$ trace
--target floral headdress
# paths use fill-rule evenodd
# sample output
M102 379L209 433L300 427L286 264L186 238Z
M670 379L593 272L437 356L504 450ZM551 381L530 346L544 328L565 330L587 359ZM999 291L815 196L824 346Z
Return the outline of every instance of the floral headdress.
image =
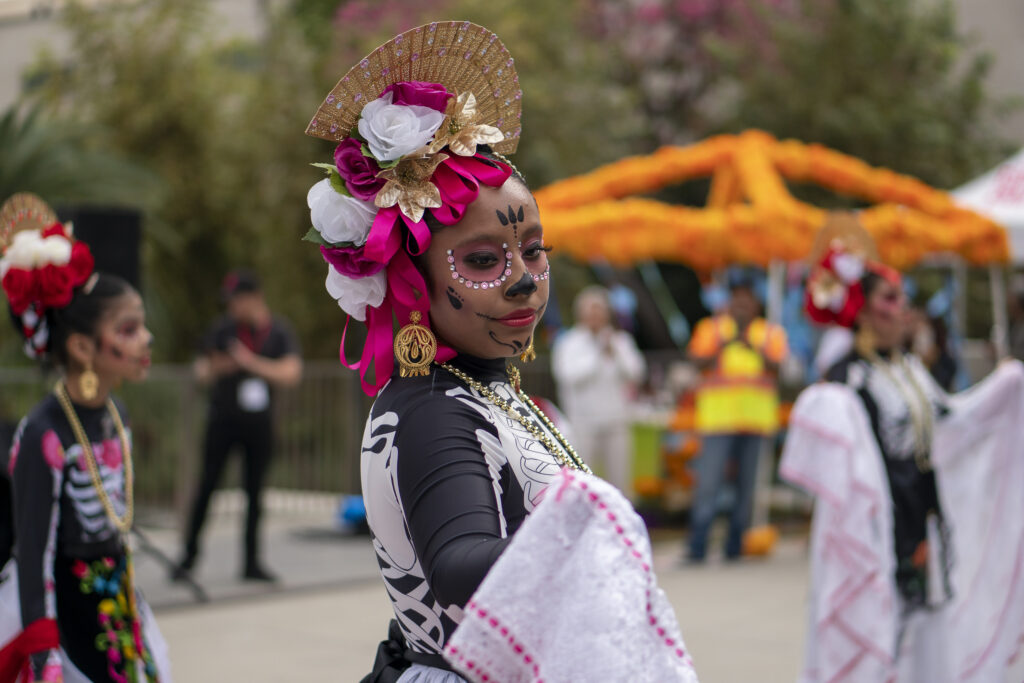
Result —
M812 267L807 284L805 300L805 309L812 320L820 324L835 324L845 327L852 327L858 314L866 301L861 278L870 272L898 285L900 281L900 273L879 261L874 241L853 213L835 212L830 214L818 235L810 256Z
M390 378L394 362L392 347L394 318L406 325L414 311L421 313L423 325L429 326L429 301L425 282L410 258L426 251L432 241L426 211L443 226L455 225L478 195L480 184L499 188L514 171L509 164L479 154L478 145L488 145L497 157L515 151L520 133L521 92L511 56L495 34L471 22L436 22L407 31L376 49L345 75L329 93L308 126L306 134L337 142L333 164L318 164L329 176L312 187L307 197L313 226L305 238L318 244L328 265L327 290L349 316L367 324L368 337L359 361L350 364L345 358L343 334L340 358L345 366L359 371L364 391L374 396ZM450 347L438 347L437 361L449 360L456 354ZM372 364L375 382L366 380Z
M12 314L18 322L25 339L24 349L29 358L38 359L46 355L49 339L46 311L67 306L71 301L75 288L86 284L94 269L94 261L87 244L73 240L73 227L59 223L55 214L40 198L28 193L19 193L8 199L0 208L0 280Z

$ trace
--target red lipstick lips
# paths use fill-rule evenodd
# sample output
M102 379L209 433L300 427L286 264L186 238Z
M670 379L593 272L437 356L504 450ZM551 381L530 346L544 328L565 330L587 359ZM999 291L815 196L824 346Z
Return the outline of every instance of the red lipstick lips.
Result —
M536 318L536 310L527 308L514 311L501 318L496 319L500 322L506 325L514 327L523 327L532 324Z

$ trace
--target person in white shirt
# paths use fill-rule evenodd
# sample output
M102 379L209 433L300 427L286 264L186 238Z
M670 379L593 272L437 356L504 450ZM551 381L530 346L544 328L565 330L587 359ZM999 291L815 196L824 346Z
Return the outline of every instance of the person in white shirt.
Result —
M590 286L581 291L574 302L575 325L557 340L553 350L552 365L554 376L558 384L561 403L571 425L578 451L610 482L627 496L631 495L630 467L632 450L630 440L630 403L636 387L645 374L645 363L631 335L613 327L608 291L601 286Z

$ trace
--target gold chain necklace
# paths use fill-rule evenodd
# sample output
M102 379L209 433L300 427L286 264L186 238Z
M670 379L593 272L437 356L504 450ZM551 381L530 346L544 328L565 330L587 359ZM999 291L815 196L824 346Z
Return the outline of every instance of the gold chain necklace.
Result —
M929 454L934 426L931 402L925 390L921 388L914 375L913 371L906 363L902 353L894 351L894 363L902 370L901 375L905 376L910 387L910 392L887 362L876 352L872 351L868 356L871 361L889 380L903 397L906 402L917 442L915 450L915 460L919 470L924 473L932 469Z
M121 443L123 464L125 476L125 515L119 518L102 481L91 443L77 415L63 382L57 381L54 391L76 438L82 450L93 485L109 520L124 537L129 534L132 524L134 511L133 500L133 471L130 447L122 420L112 399L108 398L106 402L107 409L113 421Z
M522 425L544 446L560 465L588 473L592 472L568 441L550 420L518 386L518 370L511 368L507 371L514 390L518 396L553 434L561 447L557 447L547 435L506 401L494 393L491 389L462 371L446 363L438 363L439 366L458 378L516 420Z

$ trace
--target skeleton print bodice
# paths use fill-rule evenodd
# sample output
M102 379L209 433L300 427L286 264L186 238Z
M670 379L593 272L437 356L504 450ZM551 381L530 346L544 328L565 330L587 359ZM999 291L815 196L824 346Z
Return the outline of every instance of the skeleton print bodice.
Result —
M951 562L948 552L948 529L944 520L934 472L931 468L932 425L949 414L948 398L915 356L888 355L872 361L853 351L827 373L827 379L845 384L857 393L864 405L883 459L893 500L894 546L897 563L896 580L907 610L943 602L951 595L948 580ZM939 559L937 572L929 570L930 554ZM929 585L937 574L941 578L940 585ZM928 548L929 535L938 547ZM928 529L933 522L935 530L930 535Z
M362 486L373 543L387 591L409 648L419 653L439 653L461 619L462 608L560 468L553 456L520 422L445 370L435 366L428 377L393 379L375 401L364 431L361 468ZM505 360L486 361L460 355L453 364L495 392L557 443L540 421L516 395L504 374Z
M23 623L28 624L38 618L54 617L53 564L57 556L86 559L104 556L118 556L123 553L120 535L108 519L91 479L82 451L56 398L50 394L18 426L8 465L12 480L15 530L15 556L18 562ZM104 487L118 515L124 515L125 495L124 465L121 444L106 408L93 409L76 406L76 411L92 447Z

